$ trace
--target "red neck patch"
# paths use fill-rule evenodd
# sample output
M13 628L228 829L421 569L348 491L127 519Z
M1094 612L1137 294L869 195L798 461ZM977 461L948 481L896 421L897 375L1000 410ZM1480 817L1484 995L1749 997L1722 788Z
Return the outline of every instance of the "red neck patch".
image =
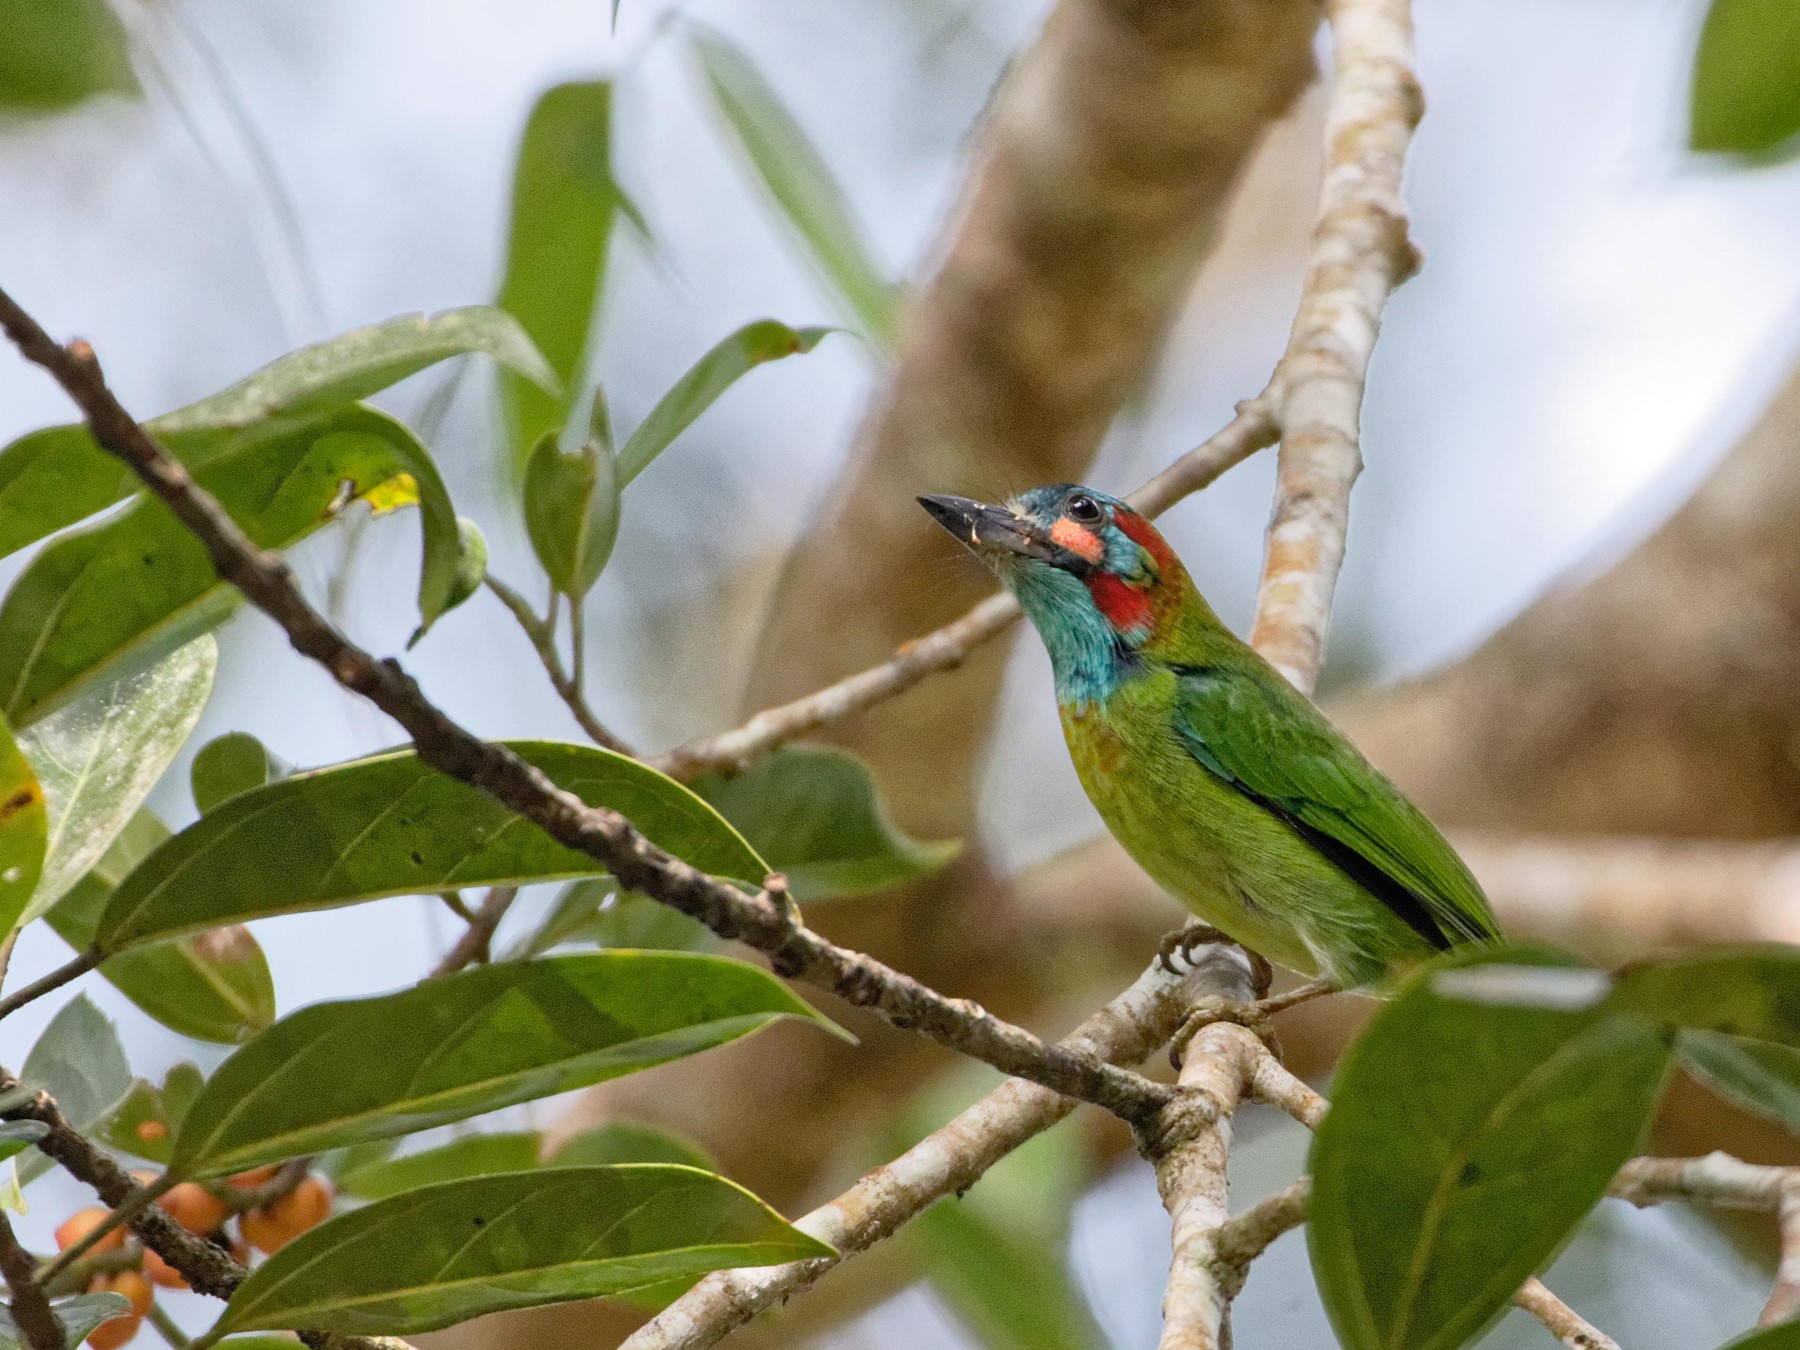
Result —
M1147 591L1131 584L1114 574L1102 571L1090 574L1085 581L1096 606L1116 632L1140 637L1148 632L1152 625L1152 603Z

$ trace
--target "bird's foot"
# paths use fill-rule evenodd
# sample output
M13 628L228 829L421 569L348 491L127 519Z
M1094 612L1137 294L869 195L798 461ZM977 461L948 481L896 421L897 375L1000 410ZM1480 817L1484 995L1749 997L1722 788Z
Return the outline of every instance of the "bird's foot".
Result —
M1193 967L1197 948L1214 945L1230 945L1239 947L1249 961L1253 990L1258 1000L1267 996L1273 980L1273 967L1265 957L1239 943L1218 928L1201 923L1194 923L1164 936L1159 944L1157 961L1169 974L1179 974L1175 961L1178 956L1187 967Z

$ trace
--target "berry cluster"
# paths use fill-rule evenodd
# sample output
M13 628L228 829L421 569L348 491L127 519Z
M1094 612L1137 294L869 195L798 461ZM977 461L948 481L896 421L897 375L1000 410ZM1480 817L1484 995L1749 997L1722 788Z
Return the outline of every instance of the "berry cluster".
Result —
M334 1197L327 1181L308 1173L294 1187L249 1208L235 1208L227 1197L243 1192L262 1193L275 1181L279 1168L269 1166L234 1176L220 1194L194 1181L177 1184L157 1202L174 1220L192 1232L230 1250L239 1262L248 1262L251 1248L268 1255L330 1215ZM128 1238L125 1228L112 1231L87 1251L86 1257L106 1267L91 1276L89 1292L112 1292L126 1297L131 1310L100 1324L86 1339L93 1350L116 1350L133 1339L153 1306L154 1286L184 1290L189 1287L178 1271L155 1252ZM65 1251L109 1219L110 1210L91 1206L72 1215L55 1232L56 1245ZM149 1174L136 1176L140 1183L155 1179ZM235 1219L236 1233L227 1227Z

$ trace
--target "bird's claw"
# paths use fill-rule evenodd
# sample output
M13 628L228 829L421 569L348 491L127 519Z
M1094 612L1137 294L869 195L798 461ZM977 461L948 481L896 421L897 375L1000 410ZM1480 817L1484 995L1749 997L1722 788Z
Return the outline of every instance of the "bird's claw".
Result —
M1193 967L1196 948L1213 945L1236 945L1249 960L1253 991L1257 999L1266 997L1272 985L1274 968L1265 957L1239 943L1216 927L1200 923L1195 923L1165 935L1159 944L1157 961L1171 975L1183 973L1176 968L1175 959L1178 955L1186 966Z

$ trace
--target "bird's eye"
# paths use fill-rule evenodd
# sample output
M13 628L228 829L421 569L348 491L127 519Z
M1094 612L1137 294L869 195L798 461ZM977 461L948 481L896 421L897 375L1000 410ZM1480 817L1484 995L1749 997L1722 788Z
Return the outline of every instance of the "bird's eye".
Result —
M1102 519L1102 509L1096 498L1084 493L1078 493L1069 497L1065 504L1066 515L1076 522L1089 525L1097 523Z

